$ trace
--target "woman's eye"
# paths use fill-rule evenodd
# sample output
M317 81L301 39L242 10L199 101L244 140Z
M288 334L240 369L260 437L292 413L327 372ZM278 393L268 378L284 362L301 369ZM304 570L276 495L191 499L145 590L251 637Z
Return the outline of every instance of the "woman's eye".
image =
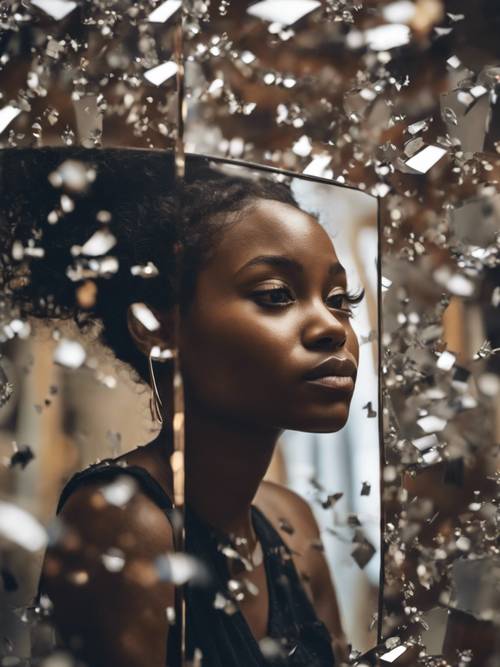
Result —
M272 289L260 290L252 293L252 297L261 305L268 306L286 306L291 304L294 300L292 293L287 287L277 287ZM326 300L328 307L341 311L348 316L352 316L353 312L350 306L351 301L348 294L342 293L330 295Z
M333 308L344 311L346 314L351 315L352 313L346 294L338 293L340 294L335 294L328 297L327 301L329 305Z
M277 306L287 305L293 301L290 291L286 288L282 287L265 290L261 290L254 292L252 296L261 304L266 305L279 305Z

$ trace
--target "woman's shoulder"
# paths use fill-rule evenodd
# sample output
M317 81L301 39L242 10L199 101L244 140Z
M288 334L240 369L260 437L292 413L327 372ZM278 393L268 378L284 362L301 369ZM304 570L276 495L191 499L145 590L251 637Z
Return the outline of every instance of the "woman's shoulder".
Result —
M271 481L262 481L255 498L255 504L265 515L279 532L288 536L289 541L294 541L294 534L296 540L306 540L319 539L319 527L309 504L301 495L282 485Z
M145 465L146 459L142 453L141 457L134 455L99 461L74 474L65 486L61 494L58 507L58 515L66 529L76 531L83 542L103 546L118 540L134 552L159 552L172 548L172 531L166 510L172 505L167 491L160 483L149 466Z

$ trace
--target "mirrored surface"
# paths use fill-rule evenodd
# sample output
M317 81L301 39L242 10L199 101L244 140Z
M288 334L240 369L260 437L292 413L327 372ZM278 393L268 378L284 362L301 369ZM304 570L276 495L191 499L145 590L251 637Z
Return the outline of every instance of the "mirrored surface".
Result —
M187 582L187 637L194 659L210 665L211 642L228 636L231 645L273 659L305 664L311 651L326 665L333 650L339 661L351 647L363 652L375 643L380 559L380 531L377 352L377 200L361 192L332 184L190 156L184 183L175 182L172 155L154 151L31 150L7 151L2 154L2 234L8 250L3 258L2 351L2 448L5 496L10 512L18 511L18 527L1 527L6 542L4 614L11 653L50 650L46 617L52 616L75 656L90 639L78 627L75 601L89 611L97 608L108 578L114 588L124 581L148 595L161 590L161 622L143 631L156 661L176 632L176 605L167 588ZM135 552L133 543L148 543L148 524L161 502L148 485L159 484L163 497L175 501L170 464L172 440L174 357L177 352L184 382L187 510L186 545L196 560L173 561L163 542L152 552ZM72 512L80 497L73 482L61 501L61 490L74 473L87 467L100 477L89 481L91 512L82 526ZM120 646L108 650L141 651L141 640L110 602L109 618L96 616L97 627L117 628ZM14 610L31 604L46 546L41 606L27 625ZM92 542L103 582L89 563L77 561ZM225 587L215 586L210 567L215 563L222 568ZM140 537L134 536L133 511L142 512ZM101 520L109 527L98 541L91 530ZM199 609L209 609L202 628L195 624ZM131 468L147 470L148 482L130 473ZM131 519L115 529L116 513ZM215 534L214 552L202 540Z

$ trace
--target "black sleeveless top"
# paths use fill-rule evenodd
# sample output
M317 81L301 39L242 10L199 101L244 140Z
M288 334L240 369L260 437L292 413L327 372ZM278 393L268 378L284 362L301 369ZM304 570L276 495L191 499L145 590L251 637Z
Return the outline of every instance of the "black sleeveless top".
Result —
M218 541L212 530L187 505L185 515L186 539L186 551L202 559L210 574L211 585L202 587L188 584L184 588L186 599L186 642L188 659L198 649L202 652L202 667L264 667L270 665L293 667L331 667L335 664L329 631L318 618L302 586L289 549L274 528L259 509L252 505L251 509L253 525L263 551L269 598L269 614L266 647L255 640L241 610L230 614L214 606L215 594L227 591L228 572L226 558L218 548ZM165 512L168 520L172 521L174 509L171 500L154 478L141 466L121 465L111 460L105 460L77 473L71 478L62 491L57 508L58 514L72 492L87 480L108 482L119 474L131 475L139 484L142 491ZM177 667L172 656L175 652L174 633L170 630L167 651L167 667Z

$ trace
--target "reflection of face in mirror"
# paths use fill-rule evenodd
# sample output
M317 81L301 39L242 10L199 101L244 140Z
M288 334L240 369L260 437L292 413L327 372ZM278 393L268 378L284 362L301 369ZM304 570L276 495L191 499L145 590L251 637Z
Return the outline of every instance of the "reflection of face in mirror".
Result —
M187 580L167 554L174 551L171 508L174 492L170 464L173 441L173 361L150 357L151 376L147 373L150 350L166 350L174 344L174 283L179 280L178 348L184 385L186 462L186 549L205 563L204 571L198 565L186 590L188 654L198 649L205 665L259 665L265 660L298 665L330 665L346 658L346 642L328 563L321 547L319 528L309 504L299 495L273 481L262 481L284 430L322 434L339 432L347 422L358 371L359 343L352 325L353 307L362 300L363 291L353 292L332 240L316 217L300 209L288 186L268 180L229 176L204 168L190 174L180 193L154 194L162 204L140 210L145 191L138 191L129 211L122 205L120 219L113 213L107 231L114 236L121 269L116 275L90 275L96 264L85 264L86 275L73 282L80 310L83 285L93 281L98 297L86 307L103 321L103 337L112 351L158 389L155 403L164 423L154 440L71 478L59 502L60 535L54 538L45 557L41 589L53 601L55 623L67 647L93 664L162 665L174 654L175 629L171 627L175 584ZM112 210L109 183L94 206L97 211ZM174 235L182 246L180 270L176 277L172 248ZM150 261L159 275L152 279L136 269ZM163 251L166 225L177 229ZM119 164L108 179L120 181ZM71 237L71 253L83 260Z

